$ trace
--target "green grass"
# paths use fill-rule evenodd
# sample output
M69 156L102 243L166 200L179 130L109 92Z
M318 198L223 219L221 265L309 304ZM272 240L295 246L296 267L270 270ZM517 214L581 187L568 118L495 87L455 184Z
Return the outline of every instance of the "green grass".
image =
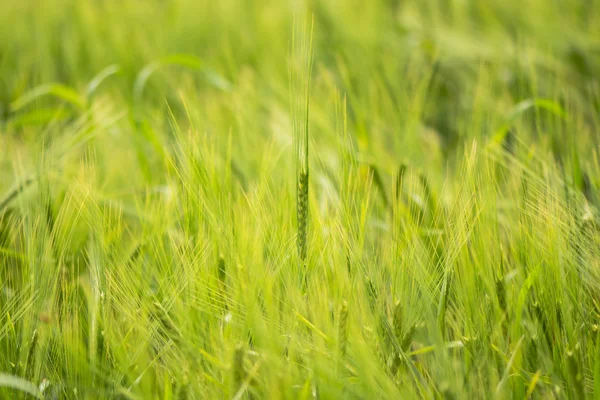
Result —
M7 0L0 12L0 398L173 399L327 399L600 398L600 153L600 2L595 0L383 1L307 1Z

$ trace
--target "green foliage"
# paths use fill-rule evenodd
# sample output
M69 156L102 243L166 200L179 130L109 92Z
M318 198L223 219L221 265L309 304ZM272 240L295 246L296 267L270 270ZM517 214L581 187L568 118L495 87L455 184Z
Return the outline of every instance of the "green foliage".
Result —
M600 253L598 128L600 124L600 3L596 1L351 1L144 1L21 0L2 5L0 16L0 106L0 398L254 399L497 398L600 398Z
M4 374L0 374L0 387L5 387L17 390L28 394L37 398L42 398L39 390L36 386L29 382L21 378L15 376Z

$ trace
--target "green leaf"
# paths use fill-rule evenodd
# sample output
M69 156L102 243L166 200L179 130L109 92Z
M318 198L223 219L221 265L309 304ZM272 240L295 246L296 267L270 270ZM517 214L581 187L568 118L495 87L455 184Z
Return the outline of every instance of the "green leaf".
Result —
M41 400L42 396L40 390L32 383L19 377L2 373L0 373L0 387L5 387L17 390L31 395Z
M45 125L53 121L61 121L69 118L72 114L70 111L64 108L37 108L29 112L16 115L12 120L12 124L16 127Z
M163 67L173 65L177 65L196 70L200 69L202 65L202 60L195 56L186 54L175 54L164 57L145 66L137 75L134 85L134 98L138 101L141 97L144 89L149 79L154 72Z
M194 55L186 54L175 54L164 57L145 66L137 75L134 85L134 98L137 102L140 100L147 82L154 72L164 67L175 65L185 67L194 70L202 70L203 75L209 83L215 87L224 91L230 91L233 85L225 78L212 69L204 66L202 60Z
M224 91L230 91L233 85L224 77L213 70L208 68L204 68L204 74L207 81L215 87Z
M0 202L0 213L13 201L27 188L37 180L33 178L28 178L19 184L10 191Z
M540 268L539 263L529 274L519 292L515 314L516 318L516 322L514 326L515 331L514 333L514 337L520 336L520 332L522 331L521 320L522 322L522 316L525 305L526 299L529 291L535 281L537 277L538 272Z
M11 103L10 107L13 112L18 110L38 99L45 96L52 96L71 104L78 108L83 109L85 106L85 99L75 90L67 86L57 83L50 83L48 84L44 84L37 87L28 92Z
M532 98L520 102L512 108L507 117L505 122L496 130L492 139L493 143L499 144L503 142L511 126L517 119L527 111L533 108L544 109L563 119L567 119L568 115L559 104L549 99L537 98Z
M89 83L86 88L86 98L89 99L93 94L99 86L104 81L111 76L117 74L120 70L120 65L113 64L105 68L96 75Z

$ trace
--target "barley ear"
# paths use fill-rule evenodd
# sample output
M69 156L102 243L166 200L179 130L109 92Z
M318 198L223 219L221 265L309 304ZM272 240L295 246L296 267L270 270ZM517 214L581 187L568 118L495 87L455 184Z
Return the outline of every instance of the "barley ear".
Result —
M306 262L307 248L307 232L308 210L308 171L301 171L298 176L297 189L297 205L298 243L298 253L302 262Z

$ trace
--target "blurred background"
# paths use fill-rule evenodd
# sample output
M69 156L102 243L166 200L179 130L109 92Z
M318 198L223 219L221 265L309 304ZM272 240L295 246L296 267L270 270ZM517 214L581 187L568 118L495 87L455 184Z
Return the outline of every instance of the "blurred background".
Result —
M595 0L409 1L393 0L368 2L348 0L316 1L197 1L25 0L4 2L0 17L0 130L23 141L40 139L39 128L51 121L58 124L76 116L78 99L69 102L59 96L40 96L31 101L15 102L40 85L57 82L84 96L88 84L103 71L108 73L93 91L97 101L109 99L112 114L134 101L143 102L145 117L164 134L168 129L167 106L181 122L192 114L201 130L234 135L245 149L263 146L260 141L278 136L284 144L290 141L286 117L288 110L288 57L293 15L315 15L315 56L313 110L314 140L326 149L334 121L332 93L347 97L348 122L366 159L377 153L380 163L406 158L419 166L442 167L464 137L492 136L516 110L514 106L525 100L544 99L549 101L523 117L511 133L520 141L541 141L559 157L572 136L583 159L590 159L597 144L600 104L598 77L600 65L600 5ZM559 108L571 117L567 125L547 136L543 112L557 115ZM136 100L136 80L149 64L151 72ZM256 168L259 160L248 160L247 168ZM186 113L183 98L191 105ZM0 159L9 162L4 151Z

